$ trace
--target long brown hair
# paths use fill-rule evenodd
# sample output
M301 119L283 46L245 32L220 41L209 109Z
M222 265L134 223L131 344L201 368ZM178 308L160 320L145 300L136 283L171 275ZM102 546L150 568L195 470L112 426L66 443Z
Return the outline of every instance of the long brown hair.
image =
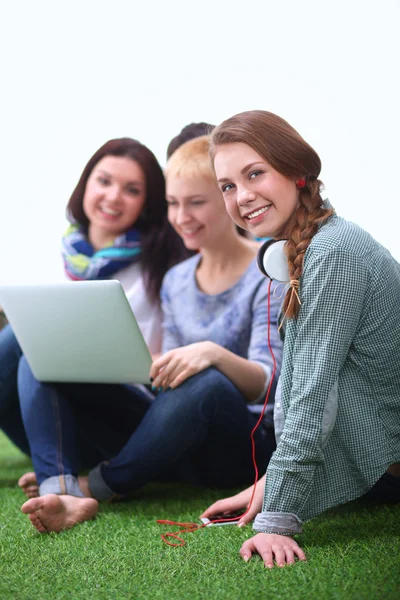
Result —
M320 191L323 185L318 178L321 168L321 162L319 156L291 125L279 116L266 111L256 110L237 114L218 125L211 134L210 143L210 152L213 159L219 145L240 142L246 144L252 148L270 164L275 170L294 181L303 177L307 184L299 190L299 205L285 231L285 249L288 261L291 286L286 295L283 306L283 312L289 318L297 316L299 309L293 290L297 287L302 273L305 253L320 224L327 220L334 213L333 209L324 207Z
M167 205L165 197L165 180L161 167L153 153L145 146L135 139L129 138L116 138L108 141L95 152L86 165L70 198L67 207L67 220L78 222L86 231L90 224L83 208L83 200L88 179L94 167L105 156L127 157L137 162L142 169L146 180L146 198L143 210L134 226L141 234L142 256L141 260L146 288L152 299L159 301L159 295L163 278L167 270L190 255L180 238L169 223L167 217Z

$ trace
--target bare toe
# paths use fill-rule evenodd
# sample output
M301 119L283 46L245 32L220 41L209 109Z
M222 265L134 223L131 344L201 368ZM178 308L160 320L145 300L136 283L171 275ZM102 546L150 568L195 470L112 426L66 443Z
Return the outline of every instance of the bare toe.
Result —
M21 510L24 514L31 514L41 509L43 502L42 503L43 498L39 497L37 498L31 499L27 501L22 505Z
M31 498L38 496L38 488L36 474L33 472L28 472L22 475L18 481L19 486L24 493L26 495Z
M29 518L33 526L41 533L45 533L48 531L47 530L37 515L37 513L33 513L29 515Z
M39 496L39 490L38 486L30 486L30 487L25 489L24 492L28 498L35 498Z

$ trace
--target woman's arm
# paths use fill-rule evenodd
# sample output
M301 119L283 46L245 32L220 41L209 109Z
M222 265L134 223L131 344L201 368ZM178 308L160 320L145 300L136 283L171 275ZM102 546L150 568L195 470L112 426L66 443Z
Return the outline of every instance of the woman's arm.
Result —
M173 389L182 384L185 380L199 372L213 366L227 376L250 402L259 397L265 386L266 375L264 370L260 365L239 356L212 342L200 342L171 350L153 362L150 375L153 379L153 386L165 389L169 388Z
M253 402L259 398L265 388L267 376L264 368L260 365L246 358L240 357L228 350L214 343L211 350L212 360L212 365L225 375L241 392L249 402Z
M160 294L161 299L162 321L162 352L158 355L160 356L164 353L174 348L182 346L182 342L179 335L178 329L175 322L171 299L171 288L174 278L173 272L168 271L164 278Z
M268 345L268 284L267 280L262 280L256 290L250 304L247 308L251 315L251 332L246 359L211 341L195 343L168 351L154 363L150 375L154 379L153 386L165 389L169 387L173 389L184 382L187 378L209 367L213 366L227 376L250 402L255 401L264 395L268 386L273 370L273 361ZM271 291L270 306L270 329L271 345L275 355L277 366L277 373L279 373L282 353L282 345L277 328L277 324L280 302ZM173 317L167 311L168 306L163 297L163 308L166 322L171 322ZM173 332L173 326L168 329Z
M288 338L284 343L293 343L292 356L291 383L287 392L290 397L284 428L276 450L268 466L262 512L257 515L253 527L258 533L243 544L240 553L246 563L256 553L261 556L266 567L272 568L275 561L278 566L294 563L296 555L301 561L306 559L304 552L290 536L301 532L303 514L307 501L312 497L316 467L324 462L323 445L323 423L328 398L347 357L367 301L369 278L368 270L361 260L342 251L335 250L309 260L303 275L301 294L302 306L297 320L295 334L288 327Z
M256 518L254 529L268 533L298 533L301 529L301 522L307 502L312 495L316 467L324 462L323 435L326 424L324 419L330 394L337 384L339 373L346 360L365 306L370 277L364 262L345 251L336 249L309 259L303 277L301 292L302 303L297 322L292 328L288 328L286 343L293 344L291 351L292 368L282 376L282 393L289 395L289 404L286 415L285 424L277 449L268 466L263 507L263 512Z
M250 403L265 397L272 374L274 363L268 344L268 301L270 306L270 341L276 364L275 378L279 375L281 364L283 347L278 330L278 318L280 310L281 301L274 292L277 284L272 284L269 301L268 296L269 280L263 280L254 296L251 308L252 312L251 334L247 358L240 357L220 346L215 349L214 366L227 376L243 394Z

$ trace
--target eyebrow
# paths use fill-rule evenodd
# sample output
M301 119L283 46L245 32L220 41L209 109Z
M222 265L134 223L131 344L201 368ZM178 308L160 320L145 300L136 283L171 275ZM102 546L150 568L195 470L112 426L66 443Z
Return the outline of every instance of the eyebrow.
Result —
M196 195L187 196L186 195L185 200L202 199L205 199L205 196L197 194L198 195L194 194ZM176 199L176 197L172 195L166 194L166 198L169 199Z
M241 169L240 173L243 174L244 174L254 166L254 165L261 164L260 161L256 161L247 165ZM229 181L229 179L225 178L222 178L218 179L218 183L219 181L220 183Z
M106 176L110 178L112 178L112 174L109 173L105 170L100 168L100 169L95 170L99 173L101 173ZM132 184L140 186L144 184L141 181L137 180L133 180L127 182L128 185L132 185Z

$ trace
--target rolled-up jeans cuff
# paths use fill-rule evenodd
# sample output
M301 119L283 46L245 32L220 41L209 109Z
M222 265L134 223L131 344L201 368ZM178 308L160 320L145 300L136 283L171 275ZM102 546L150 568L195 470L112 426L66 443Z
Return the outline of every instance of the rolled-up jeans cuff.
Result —
M81 489L80 489L78 481L76 477L70 474L53 476L46 479L39 485L39 495L42 496L49 494L65 495L69 495L77 497L85 497Z
M258 532L279 534L284 535L291 535L300 534L302 531L302 522L294 513L274 512L260 512L254 520L253 529Z
M90 492L93 498L99 501L110 501L116 497L116 493L108 486L103 477L101 472L101 468L102 464L101 463L90 471L88 477L88 481Z

